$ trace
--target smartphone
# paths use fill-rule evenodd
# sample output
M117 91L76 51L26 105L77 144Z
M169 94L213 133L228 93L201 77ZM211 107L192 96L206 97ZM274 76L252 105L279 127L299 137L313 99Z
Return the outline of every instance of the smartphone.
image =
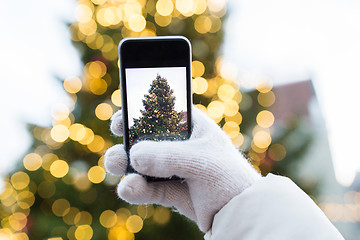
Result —
M129 159L129 152L131 147L138 142L143 140L162 141L179 141L189 139L191 132L191 111L192 101L191 78L191 44L187 38L180 36L168 36L164 37L147 37L125 38L119 44L119 65L120 85L122 97L123 124L124 130L124 147L128 154L128 163L127 173L136 171L131 167ZM144 176L149 182L158 181L182 180L176 176L164 179L146 176Z

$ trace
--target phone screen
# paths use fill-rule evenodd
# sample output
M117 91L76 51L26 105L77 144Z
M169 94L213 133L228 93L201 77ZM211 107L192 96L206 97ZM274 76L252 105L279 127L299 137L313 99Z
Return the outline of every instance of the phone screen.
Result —
M191 46L189 40L180 36L173 36L169 37L150 37L128 38L122 40L119 45L119 69L122 99L122 105L125 149L129 153L131 147L136 143L143 140L160 141L169 141L184 140L189 138L191 133L191 110L192 102L191 79ZM148 181L161 181L164 179L157 179L145 176ZM127 172L135 172L129 163ZM175 180L180 178L172 178Z
M138 141L145 140L153 140L157 141L170 140L184 140L188 138L187 95L186 67L151 67L147 68L125 68L127 103L128 138L130 147Z

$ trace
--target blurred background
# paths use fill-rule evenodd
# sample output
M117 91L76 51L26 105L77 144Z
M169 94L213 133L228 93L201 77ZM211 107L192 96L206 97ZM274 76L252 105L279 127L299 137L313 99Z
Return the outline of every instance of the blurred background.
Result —
M66 0L60 1L36 0L0 1L2 7L0 47L1 110L0 127L1 131L0 206L0 239L200 239L204 236L195 225L164 207L152 205L131 206L116 198L115 188L120 178L105 174L102 155L106 149L123 140L110 135L108 118L121 107L117 57L117 45L122 38L132 36L183 35L190 39L193 49L193 80L194 104L204 111L228 133L234 144L250 158L254 167L264 175L270 172L288 176L309 194L340 231L346 239L360 239L360 160L356 150L359 145L359 101L356 96L360 88L360 27L360 2L353 0L310 1L306 0L237 0Z

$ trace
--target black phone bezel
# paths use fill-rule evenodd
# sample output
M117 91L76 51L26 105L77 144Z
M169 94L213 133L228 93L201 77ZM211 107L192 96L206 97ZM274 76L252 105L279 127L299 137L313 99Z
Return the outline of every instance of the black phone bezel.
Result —
M187 38L180 36L174 36L172 37L148 37L124 38L119 44L118 50L119 58L119 64L120 86L122 99L123 129L124 129L123 138L124 146L129 158L129 153L130 149L129 142L128 107L127 102L126 79L125 68L144 68L167 67L186 67L186 89L187 109L188 137L190 137L192 128L191 113L192 101L191 78L191 44ZM176 177L171 177L168 179L156 178L145 176L148 181L180 180ZM135 171L128 162L127 173L135 172Z

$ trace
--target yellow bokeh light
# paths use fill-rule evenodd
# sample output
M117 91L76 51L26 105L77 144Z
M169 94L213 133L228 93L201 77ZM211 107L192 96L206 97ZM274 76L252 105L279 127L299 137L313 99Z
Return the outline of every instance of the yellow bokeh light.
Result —
M217 94L221 100L225 101L227 100L231 100L234 96L236 91L235 91L234 87L228 84L222 84L219 88L217 92Z
M174 8L173 4L171 0L159 0L156 4L156 9L159 14L163 16L167 16L171 14L173 12L173 8Z
M52 211L56 216L61 217L65 216L70 210L70 204L68 200L64 199L57 199L52 205Z
M82 87L82 81L77 77L73 77L65 79L63 83L64 89L68 92L72 94L74 94L80 91Z
M113 6L109 7L99 9L98 13L97 14L97 18L100 24L104 26L117 25L121 21L123 16L122 15L121 9Z
M214 119L217 119L222 117L224 113L225 109L224 104L222 102L218 101L212 101L208 106L207 108L207 112L210 117Z
M103 168L99 166L94 166L90 168L88 172L88 177L91 182L96 184L102 182L105 178L105 172L104 168Z
M237 136L237 133L239 133L240 129L239 125L235 122L231 121L229 121L224 124L223 129L226 133L228 133L230 137L235 136Z
M192 62L192 77L195 78L200 77L204 74L205 70L205 68L202 62L196 60Z
M90 240L92 238L93 234L93 230L90 225L81 225L77 227L75 231L75 236L77 240Z
M105 80L100 78L95 78L90 81L89 87L90 91L96 95L101 95L105 93L107 89L108 86Z
M136 233L140 231L142 229L143 225L143 221L140 216L136 215L132 215L127 219L126 223L126 227L128 231L132 233Z
M94 61L86 64L86 68L85 69L88 74L93 78L99 78L103 77L106 73L107 69L106 65L101 61Z
M80 140L79 139L79 143L84 144L82 145L86 145L92 142L94 138L94 132L89 128L85 127L86 133L84 138Z
M103 151L105 146L105 142L103 138L101 136L97 135L95 135L93 141L87 145L90 151L95 152L97 152L98 153Z
M19 193L17 197L17 200L19 207L25 210L25 209L29 209L34 203L35 202L35 198L33 193L28 191L23 191Z
M153 205L148 204L146 205L139 205L137 208L137 212L140 217L144 219L150 218L153 214L154 213L154 209Z
M238 103L242 102L242 93L240 91L236 91L234 96L234 100Z
M200 104L196 104L195 107L196 107L202 111L206 113L207 111L207 109L204 105Z
M92 224L92 216L89 212L85 211L80 211L82 212L77 213L75 217L74 218L74 224L77 226L84 225L88 225Z
M227 116L233 116L238 113L239 109L239 106L237 102L233 100L229 100L224 102L224 114Z
M237 147L239 147L243 145L244 141L244 136L240 133L238 134L234 137L232 139L232 143Z
M126 228L125 226L117 226L115 227L114 227L109 230L108 239L111 240L135 240L135 238L134 234L129 232Z
M9 216L8 220L11 227L13 229L16 231L20 231L21 230L26 226L27 222L27 217L24 213L18 212L15 213Z
M68 128L64 125L60 124L56 124L51 130L50 134L52 139L57 142L64 142L69 136L69 132Z
M50 153L48 153L44 155L43 154L42 161L43 159L42 166L45 170L49 171L50 169L51 164L56 160L58 160L58 156L56 154Z
M13 188L8 182L4 182L4 184L3 188L0 193L1 199L5 199L9 197L15 193L15 192Z
M199 94L199 95L204 93L204 91L205 93L208 87L208 84L206 80L207 79L205 79L201 77L196 77L198 78L193 79L192 84L192 88L194 93Z
M110 17L106 17L107 12L107 8L98 8L96 14L96 18L98 23L103 26L106 27L110 26L112 24L106 20Z
M114 105L118 107L121 107L121 93L120 89L118 89L114 91L111 96L111 100Z
M210 18L208 16L200 15L201 16L197 17L194 23L194 28L195 26L196 31L202 34L204 34L210 31L212 26L212 22Z
M260 105L264 107L269 107L274 104L276 98L274 92L270 91L263 93L261 92L258 94L257 99Z
M222 11L226 8L226 0L208 0L207 2L209 10L214 13L218 13Z
M202 14L206 11L207 5L207 0L195 0L193 6L193 8L192 11L195 12L193 13L198 15Z
M69 129L69 136L72 140L77 141L79 141L83 139L86 135L86 129L83 125L79 123L74 123L76 124L71 125Z
M74 219L76 215L80 212L77 208L73 207L70 207L70 208L67 214L63 216L63 220L66 224L71 225L75 224L74 223Z
M266 148L270 145L271 141L272 140L269 132L261 130L260 130L256 132L253 138L253 141L255 145L259 148L265 149Z
M53 176L57 178L61 178L65 176L67 174L69 170L69 166L66 161L62 160L57 160L53 162L50 167L50 172Z
M264 110L260 112L259 112L256 118L257 124L262 127L264 128L268 128L272 126L274 122L275 119L273 114L269 111L268 110Z
M211 29L209 31L210 33L214 33L219 31L221 29L222 25L221 19L220 18L215 16L211 16L210 18L212 22Z
M241 116L240 112L237 112L235 115L231 116L226 116L225 119L226 122L231 121L236 122L239 126L242 122L242 114Z
M105 211L101 213L99 220L100 220L100 224L106 228L112 228L117 222L117 216L115 212L111 210L105 210Z
M126 208L121 208L116 211L117 216L121 218L126 221L126 220L131 214L130 210Z
M169 209L161 206L159 206L155 209L154 213L153 218L156 223L161 224L165 224L169 222L171 216L170 211Z
M35 153L30 153L26 155L23 160L23 164L26 169L30 171L34 171L40 168L42 164L42 159L40 155Z
M252 142L251 147L252 150L256 153L257 153L256 161L259 161L264 158L263 154L266 152L267 148L268 147L261 148L257 146L254 142ZM262 155L259 155L260 154Z
M11 238L6 238L6 240L10 239L13 240L29 240L29 239L28 235L24 232L16 232L18 233L13 233L11 234Z
M167 26L171 23L172 19L171 15L167 16L163 16L157 13L156 12L154 17L156 24L162 27L166 27Z
M124 12L123 20L126 22L128 22L132 16L137 15L142 13L142 8L141 4L137 1L128 1L123 7L123 14Z
M257 86L256 89L261 93L266 93L270 91L271 91L271 90L273 86L271 81L267 79L265 79L265 81Z
M136 32L140 32L145 29L146 23L146 21L144 17L140 14L136 14L136 15L131 16L129 20L129 26L132 31Z
M76 7L75 12L75 16L77 21L83 23L89 22L92 18L92 15L93 13L90 7L84 4L80 4Z
M97 29L97 25L96 23L92 18L91 20L85 23L83 23L79 22L78 25L79 31L83 34L87 36L95 34Z
M272 144L274 145L270 146L268 153L270 158L275 161L279 161L284 159L286 155L286 150L284 146L280 144Z
M177 9L182 15L186 16L190 16L194 13L191 11L193 7L193 0L176 0L176 4L175 5Z
M25 188L29 185L30 181L29 175L24 172L17 172L13 174L10 179L12 186L17 190L21 190Z
M110 119L113 113L113 110L110 104L106 103L101 103L96 107L95 112L96 117L100 119L101 120L106 120Z

